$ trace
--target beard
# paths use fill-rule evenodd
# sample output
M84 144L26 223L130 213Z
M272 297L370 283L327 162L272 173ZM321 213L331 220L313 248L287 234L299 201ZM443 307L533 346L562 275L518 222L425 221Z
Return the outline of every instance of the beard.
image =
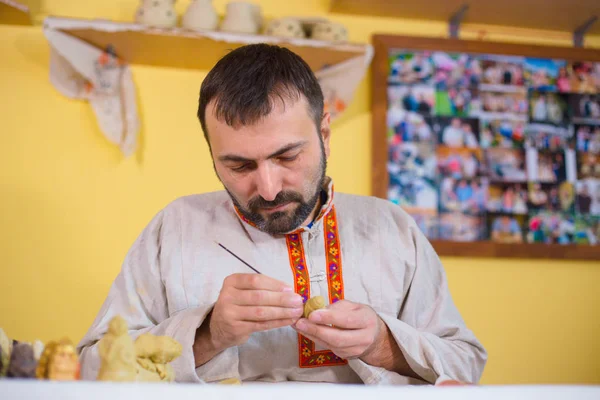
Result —
M320 194L325 178L326 168L326 158L322 142L321 145L321 158L318 171L316 171L315 176L311 181L313 185L308 192L306 196L299 192L293 191L283 191L277 194L276 198L270 202L259 196L257 196L249 200L247 206L243 206L229 190L225 187L234 204L242 216L255 225L259 230L272 235L281 235L294 231L308 218L319 202ZM285 211L278 211L270 213L266 216L261 215L259 211L266 208L273 208L288 203L297 203L296 207Z

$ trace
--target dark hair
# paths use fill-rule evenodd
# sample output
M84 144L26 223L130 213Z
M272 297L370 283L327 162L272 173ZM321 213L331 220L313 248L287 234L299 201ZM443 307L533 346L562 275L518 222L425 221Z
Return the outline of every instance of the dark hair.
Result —
M323 95L319 82L306 62L299 56L288 49L274 45L262 44L251 44L235 49L220 59L208 74L201 85L197 115L200 121L206 139L209 144L205 114L207 105L215 100L215 115L217 119L225 121L229 126L238 125L251 125L272 112L274 99L298 101L303 95L307 100L310 112L318 129L323 115L324 102Z

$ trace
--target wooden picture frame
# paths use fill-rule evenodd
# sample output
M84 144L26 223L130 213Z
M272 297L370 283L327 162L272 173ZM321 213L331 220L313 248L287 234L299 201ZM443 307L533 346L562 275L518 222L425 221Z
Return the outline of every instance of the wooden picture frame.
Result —
M387 115L388 111L388 77L390 73L389 53L394 50L431 51L508 56L563 60L570 62L600 62L600 50L577 48L525 45L492 42L386 35L374 35L372 39L375 51L372 66L372 105L372 195L387 199L389 180L387 161L389 156L388 131ZM600 260L600 243L595 245L527 243L524 232L524 243L499 243L488 240L466 242L429 239L439 255L446 256L557 259Z

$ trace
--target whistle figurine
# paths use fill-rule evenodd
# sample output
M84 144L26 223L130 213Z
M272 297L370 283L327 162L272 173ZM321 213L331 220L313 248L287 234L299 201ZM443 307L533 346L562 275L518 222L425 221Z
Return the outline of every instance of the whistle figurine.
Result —
M316 296L311 298L305 303L304 308L304 313L303 317L308 318L309 316L313 311L325 308L325 299L321 296Z

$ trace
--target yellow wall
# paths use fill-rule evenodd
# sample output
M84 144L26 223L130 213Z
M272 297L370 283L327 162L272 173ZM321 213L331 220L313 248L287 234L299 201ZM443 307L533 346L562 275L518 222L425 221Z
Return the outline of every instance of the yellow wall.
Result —
M48 81L48 47L39 27L0 27L0 171L1 177L0 240L0 324L13 338L51 340L67 335L77 342L91 324L130 245L152 216L169 201L181 195L220 189L195 114L198 90L205 72L133 67L143 125L143 141L137 156L124 160L117 149L102 138L89 105L61 97ZM591 262L469 259L444 259L454 299L467 322L489 351L489 361L481 383L489 384L524 383L600 383L600 290L600 264ZM347 114L334 125L330 171L338 190L360 194L370 194L370 140L369 79L364 80ZM369 42L372 32L443 36L447 29L444 24L390 19L327 15L348 25L352 41ZM41 11L46 14L130 20L138 1L117 1L46 0ZM260 2L267 17L327 14L328 0L270 0ZM491 39L569 45L569 33L512 35L513 29L490 35ZM473 37L482 27L470 27L463 37ZM600 37L593 37L587 43L600 48ZM227 1L214 1L221 14ZM187 1L179 1L178 8L183 10Z

